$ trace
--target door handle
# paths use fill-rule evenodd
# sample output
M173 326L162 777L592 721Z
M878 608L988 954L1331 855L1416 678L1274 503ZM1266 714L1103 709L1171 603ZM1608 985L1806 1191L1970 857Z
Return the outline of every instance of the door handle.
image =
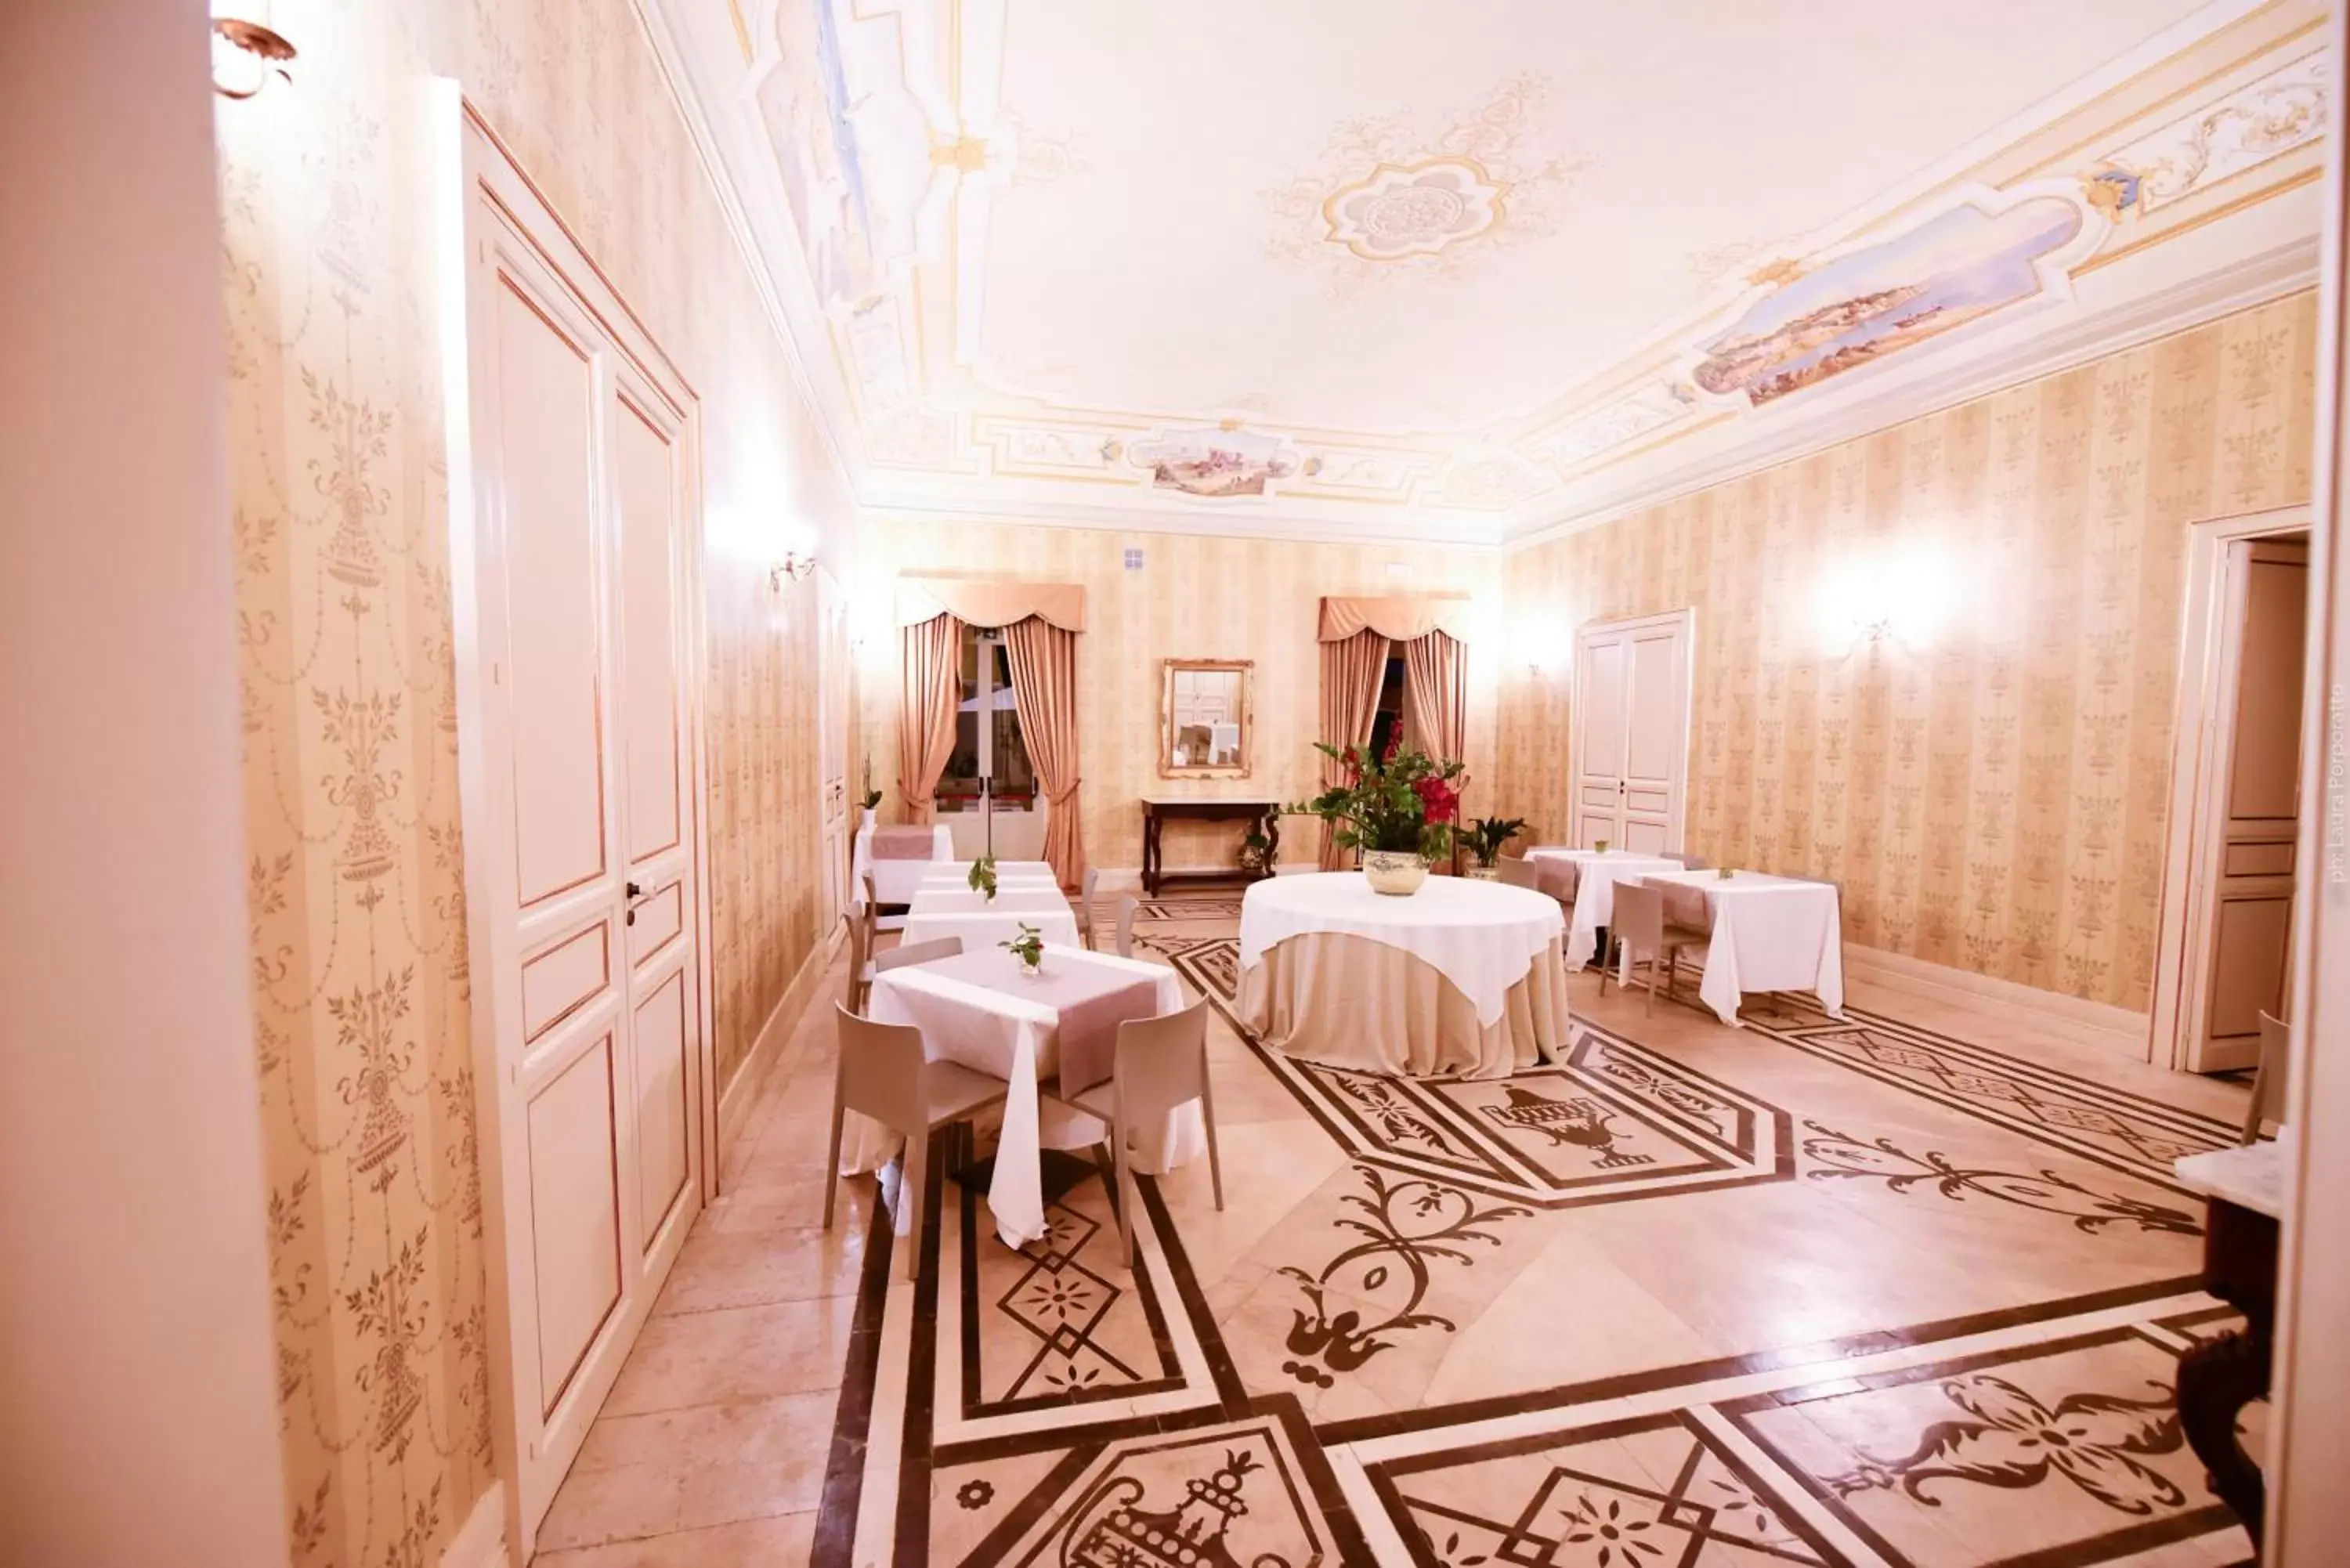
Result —
M652 897L636 881L630 880L624 883L626 902L624 924L632 926L635 920L637 908Z

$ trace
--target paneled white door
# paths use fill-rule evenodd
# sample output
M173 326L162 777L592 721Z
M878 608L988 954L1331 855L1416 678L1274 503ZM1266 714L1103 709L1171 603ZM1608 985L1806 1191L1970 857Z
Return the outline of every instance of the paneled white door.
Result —
M2226 739L2214 754L2207 818L2213 824L2201 879L2209 902L2194 933L2199 948L2189 1064L2195 1072L2221 1072L2254 1065L2259 1058L2260 1013L2283 1015L2294 886L2308 548L2302 540L2252 539L2230 544L2225 568L2225 611L2218 686L2221 706L2215 732Z
M1572 843L1587 847L1600 841L1641 853L1678 852L1682 843L1690 694L1690 611L1585 627L1577 637L1569 812Z
M495 146L469 121L463 133L463 348L452 345L452 483L461 764L485 1221L502 1471L515 1481L508 1528L518 1560L529 1557L536 1526L619 1369L701 1203L707 1090L698 877L701 843L692 646L696 537L691 398Z

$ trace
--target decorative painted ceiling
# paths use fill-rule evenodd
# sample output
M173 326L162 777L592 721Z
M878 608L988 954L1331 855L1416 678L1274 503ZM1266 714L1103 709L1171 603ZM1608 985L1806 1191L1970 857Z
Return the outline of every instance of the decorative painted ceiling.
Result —
M875 508L1117 525L1492 543L1593 518L2303 286L2314 276L2324 135L2335 95L2317 0L1972 0L1962 7L1812 0L1798 8L1690 0L650 0L652 31L685 89L863 502Z

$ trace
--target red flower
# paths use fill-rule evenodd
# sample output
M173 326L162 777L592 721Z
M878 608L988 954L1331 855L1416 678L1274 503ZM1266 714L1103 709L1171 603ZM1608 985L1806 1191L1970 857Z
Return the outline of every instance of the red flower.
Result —
M1392 763L1400 749L1401 736L1400 725L1392 731L1382 758L1382 763Z
M1425 821L1440 824L1451 822L1457 816L1460 802L1459 792L1446 780L1431 775L1414 780L1413 787L1422 801Z

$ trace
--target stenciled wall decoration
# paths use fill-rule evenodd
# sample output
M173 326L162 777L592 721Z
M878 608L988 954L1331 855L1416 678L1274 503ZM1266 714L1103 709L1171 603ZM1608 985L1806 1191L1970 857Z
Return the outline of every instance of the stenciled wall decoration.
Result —
M2294 504L2309 498L2316 313L2303 293L1513 554L1503 577L1514 628L1565 627L1692 607L1697 614L1687 846L1717 863L1841 879L1850 941L2136 1011L2147 1007L2153 980L2187 533L2191 521ZM1502 811L1532 819L1536 842L1563 834L1572 672L1513 659L1502 702Z

